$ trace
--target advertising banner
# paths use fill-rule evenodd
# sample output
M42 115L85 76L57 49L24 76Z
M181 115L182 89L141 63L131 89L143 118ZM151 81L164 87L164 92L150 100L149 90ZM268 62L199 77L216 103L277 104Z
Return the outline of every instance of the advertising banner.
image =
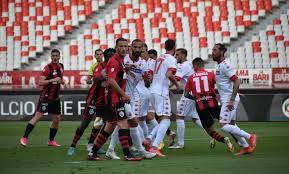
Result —
M250 81L250 86L253 88L271 88L272 86L272 70L270 69L252 69L249 71Z
M272 71L272 81L273 87L278 88L289 88L289 68L273 68Z
M40 77L42 73L41 71L10 71L6 72L0 72L0 89L11 89L9 88L18 89L37 88L38 86L37 84ZM85 83L88 73L87 71L64 71L64 75L63 78L66 84L62 86L65 88L86 88L89 86Z

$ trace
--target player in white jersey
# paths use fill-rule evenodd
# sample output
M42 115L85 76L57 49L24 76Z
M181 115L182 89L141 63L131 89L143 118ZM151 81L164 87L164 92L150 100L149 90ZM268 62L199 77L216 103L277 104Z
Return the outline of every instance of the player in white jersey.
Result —
M220 119L219 121L221 125L223 131L227 132L234 135L243 146L242 150L236 155L248 154L253 152L256 146L256 134L250 134L239 128L235 123L236 119L236 112L238 104L240 100L238 93L240 82L233 69L228 59L225 59L224 55L227 49L223 44L215 44L212 54L213 60L218 63L216 71L216 81L218 90L220 95L221 105L222 105L220 115ZM249 145L246 140L246 139L249 140Z
M195 103L196 102L187 98L182 95L181 99L177 102L177 114L176 119L177 127L178 143L170 146L167 148L176 149L180 149L184 148L184 141L185 127L185 123L184 121L185 117L191 117L194 122L199 126L203 128L196 110ZM187 62L187 50L182 48L180 48L176 50L176 54L175 56L178 64L177 69L176 75L175 75L177 80L181 82L181 87L185 88L186 83L189 76L190 76L194 73L192 65L188 60Z
M135 115L134 111L136 110L134 109L135 103L135 98L134 96L137 84L142 80L144 76L147 71L147 67L145 62L141 59L140 58L142 47L143 44L141 40L137 39L136 38L133 42L132 40L131 49L131 53L124 57L124 64L127 70L127 75L128 73L125 93L130 97L130 104L126 104L125 107L125 111L128 118L128 122L130 127L130 135L132 139L134 145L138 151L141 156L145 158L152 158L156 155L155 153L147 152L142 145L142 143L144 139L142 130L138 125L138 119ZM117 132L118 134L118 130L117 127L114 131L110 145L106 155L107 156L113 159L117 159L117 157L114 151L114 147L118 140L117 136L118 138Z
M152 147L150 148L150 152L155 152L159 156L164 156L158 149L158 147L163 140L167 130L169 128L170 124L171 107L169 95L169 82L171 81L177 88L178 91L180 88L174 76L176 69L176 60L173 56L175 52L175 40L168 39L165 44L166 53L157 58L156 62L154 66L153 78L152 83L150 87L152 104L154 108L156 113L159 117L160 121L157 132L156 137L152 143ZM147 149L149 147L150 143L147 142L151 140L148 140L144 142Z

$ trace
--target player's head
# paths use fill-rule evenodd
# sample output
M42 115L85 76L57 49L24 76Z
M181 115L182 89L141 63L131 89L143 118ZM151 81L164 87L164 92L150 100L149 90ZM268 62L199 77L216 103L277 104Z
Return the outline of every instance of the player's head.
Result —
M146 60L149 58L148 53L148 47L146 43L143 43L142 52L141 53L141 57Z
M103 54L104 54L104 61L107 62L108 62L108 61L116 52L117 51L113 48L109 48L105 50Z
M96 49L95 52L94 56L96 59L98 63L103 61L103 56L104 58L103 51L100 49Z
M165 41L165 48L166 52L168 52L172 54L173 56L175 52L176 43L175 40L171 39L169 39Z
M156 50L154 49L150 49L148 52L149 57L154 60L158 59L157 58L157 54L158 54Z
M128 41L126 39L122 38L118 38L116 41L116 52L122 57L126 56L128 48Z
M132 57L133 58L139 58L141 55L143 47L143 43L140 39L136 39L134 40L133 40L131 44L131 48L132 52L131 51Z
M59 63L60 55L60 51L57 49L52 49L51 54L51 58L53 63Z
M178 48L176 51L175 57L177 61L177 63L181 63L187 60L187 50L183 48Z
M212 56L214 61L220 61L223 57L224 59L224 55L227 50L227 49L224 44L218 43L213 47L212 54Z
M201 59L203 58L197 57L192 61L193 67L195 71L199 69L203 69L204 67L204 61Z

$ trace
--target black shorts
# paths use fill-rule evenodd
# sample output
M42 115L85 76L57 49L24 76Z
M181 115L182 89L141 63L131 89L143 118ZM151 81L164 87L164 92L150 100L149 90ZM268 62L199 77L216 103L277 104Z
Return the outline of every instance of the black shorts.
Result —
M87 104L85 108L84 114L83 115L83 119L91 119L95 116L99 117L103 117L104 113L105 113L105 109L104 105L102 105L96 106L91 104Z
M214 118L217 119L219 119L220 112L220 108L221 107L217 106L213 108L207 108L200 111L201 110L197 110L199 117L201 121L202 125L204 128L208 128L212 126L214 123Z
M122 120L127 119L127 117L125 113L124 104L125 103L116 103L118 104L113 104L109 106L106 106L105 109L104 120L108 122L116 122Z
M42 98L40 98L38 103L36 111L39 112L45 113L48 112L48 114L56 114L60 115L61 113L61 106L60 101L59 99L55 100L50 100L46 97Z

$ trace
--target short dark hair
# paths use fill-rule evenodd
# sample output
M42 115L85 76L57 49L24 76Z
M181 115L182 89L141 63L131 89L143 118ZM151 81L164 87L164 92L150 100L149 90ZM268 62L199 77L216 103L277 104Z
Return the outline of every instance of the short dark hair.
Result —
M223 53L224 55L227 50L226 46L225 45L221 43L216 43L218 44L214 44L220 47L219 48L222 52L223 50Z
M165 49L166 51L170 51L174 49L176 45L176 44L175 40L171 39L167 39L165 42Z
M148 54L152 54L156 56L157 56L158 53L157 52L155 49L150 49L148 52Z
M118 38L116 41L116 46L117 46L119 42L124 41L128 42L127 39L120 37L122 38Z
M194 58L196 59L193 59L192 63L194 64L192 65L197 65L199 67L204 67L204 62L202 58L198 57Z
M143 42L139 39L134 39L131 44L132 46L134 43L135 42Z
M107 62L108 62L108 61L116 52L117 51L113 48L109 48L107 49L103 52L104 56L104 61Z
M100 49L96 49L94 53L96 54L96 52L101 51L102 53L104 52Z
M179 48L175 51L179 51L187 57L187 50L183 48Z
M51 55L53 53L58 53L60 56L60 51L57 49L52 49L51 51Z

